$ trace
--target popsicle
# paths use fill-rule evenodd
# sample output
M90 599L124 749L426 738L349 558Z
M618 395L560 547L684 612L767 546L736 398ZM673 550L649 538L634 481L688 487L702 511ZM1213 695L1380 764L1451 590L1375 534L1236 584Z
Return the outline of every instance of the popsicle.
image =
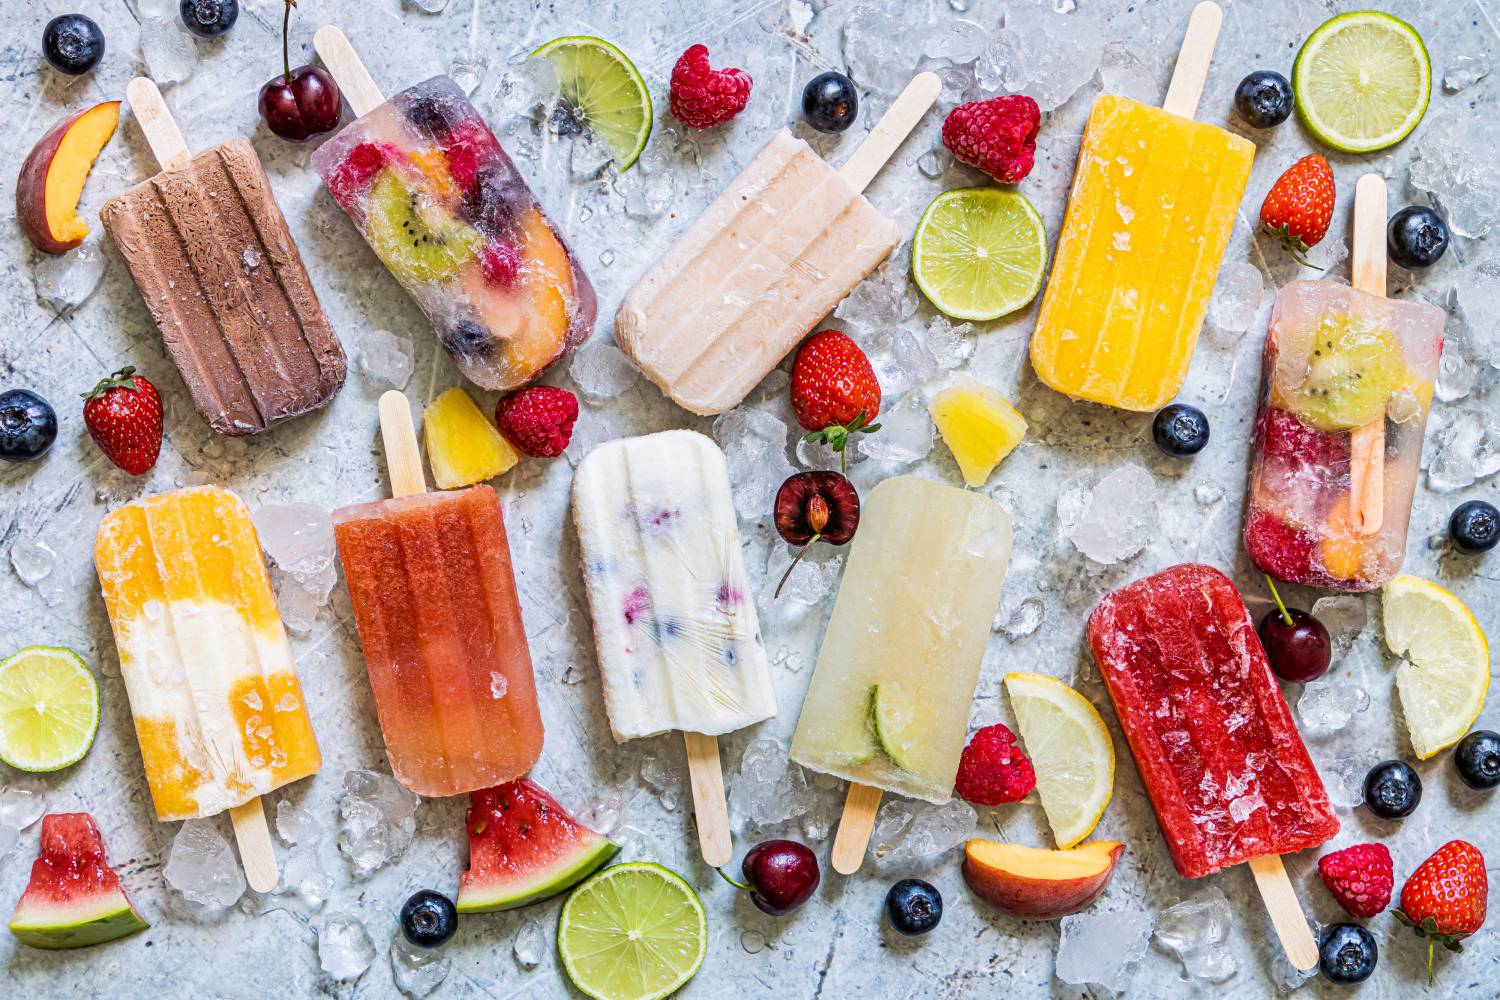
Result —
M217 432L233 436L251 435L330 402L345 380L347 358L329 324L253 147L247 139L235 139L192 157L152 80L138 77L127 86L127 98L163 172L105 203L100 219L117 246L201 417Z
M1333 280L1299 281L1286 285L1277 296L1265 345L1263 386L1256 432L1245 533L1246 550L1262 570L1290 582L1355 591L1370 591L1388 583L1402 566L1425 429L1444 340L1444 310L1424 302L1386 300L1386 186L1380 175L1368 174L1358 182L1354 209L1353 288Z
M394 498L334 510L335 537L393 774L412 791L425 796L457 795L513 780L526 774L541 754L543 734L530 656L521 616L500 503L492 487L480 485L457 491L427 493L408 403L399 390L383 395L378 406Z
M250 884L260 892L275 888L277 872L259 796L318 771L322 762L296 672L292 652L271 591L255 529L246 506L234 493L214 485L172 491L126 504L105 518L95 538L95 562L114 636L157 819L168 821L207 816L230 809Z
M693 431L675 430L610 442L592 450L578 466L573 489L573 514L578 533L608 714L614 738L619 742L675 730L685 733L702 855L714 867L729 861L731 842L716 737L773 717L777 709L751 588L745 568L725 458L713 441Z
M734 408L899 242L902 234L861 193L938 97L942 83L934 73L918 73L843 167L835 170L805 143L781 129L625 296L616 314L615 342L670 399L694 413L712 415Z
M435 77L385 101L340 29L326 25L315 36L315 46L359 118L313 153L312 164L374 252L427 315L445 349L465 376L485 389L506 390L527 383L589 336L597 313L596 297L591 283L484 120L459 87L447 77Z
M791 758L804 766L852 781L832 855L835 870L849 875L860 867L883 789L940 804L950 800L981 662L998 602L1011 547L1011 521L1003 506L986 496L908 475L884 480L869 493L791 746Z
M1183 564L1115 590L1096 606L1088 621L1087 640L1119 718L1177 870L1183 877L1196 878L1248 861L1289 959L1301 970L1317 964L1317 949L1279 856L1322 844L1336 834L1340 826L1270 668L1251 618L1234 584L1220 571L1202 564Z
M1163 108L1159 109L1118 96L1100 95L1091 112L1080 151L1063 227L1030 346L1033 369L1044 383L1069 396L1134 411L1154 411L1170 400L1183 384L1252 164L1254 144L1215 126L1193 120L1222 20L1218 5L1203 1L1194 9Z

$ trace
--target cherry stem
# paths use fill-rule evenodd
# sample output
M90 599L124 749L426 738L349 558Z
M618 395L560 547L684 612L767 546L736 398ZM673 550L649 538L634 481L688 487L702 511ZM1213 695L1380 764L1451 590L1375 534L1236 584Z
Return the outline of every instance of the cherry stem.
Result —
M292 11L296 4L296 0L286 0L283 28L283 47L284 77L287 85L291 86L293 82L290 68L289 51L289 24Z
M1266 580L1276 605L1285 624L1289 627L1295 625L1288 610L1280 597L1272 579L1269 574L1264 574Z
M740 890L745 891L754 891L752 886L746 883L738 881L728 875L721 869L715 869L720 876L722 878L731 885Z
M820 532L812 536L809 540L799 551L781 578L773 595L773 600L779 597L780 592L793 570L810 548L815 543L822 537Z

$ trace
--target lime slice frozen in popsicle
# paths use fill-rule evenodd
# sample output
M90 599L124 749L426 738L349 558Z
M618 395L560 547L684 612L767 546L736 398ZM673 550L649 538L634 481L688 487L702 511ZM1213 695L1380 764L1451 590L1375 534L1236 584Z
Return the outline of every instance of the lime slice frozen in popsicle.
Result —
M997 319L1028 304L1040 289L1047 261L1047 237L1041 217L1027 199L1017 192L991 186L944 191L929 205L918 224L912 245L913 276L918 286L937 309L956 319L979 321Z
M679 875L659 865L646 862L631 862L608 867L575 889L564 904L558 922L557 951L567 975L580 992L597 1000L642 1000L665 997L682 987L700 969L707 951L706 915L696 893Z
M912 699L898 687L889 683L871 685L869 692L869 710L870 728L880 749L895 766L904 770L914 770L910 757L911 750L916 747L921 738L917 728Z
M1316 29L1303 45L1294 64L1292 83L1297 110L1305 126L1321 141L1340 152L1367 153L1393 146L1407 136L1422 119L1430 99L1432 83L1429 55L1419 34L1411 25L1381 11L1358 11L1334 17Z
M94 740L99 720L99 694L96 680L77 654L65 648L30 646L0 662L0 760L17 769L30 772L56 771L77 762L85 755Z
M618 169L623 172L635 162L644 148L652 130L653 110L647 86L629 58L611 43L593 36L565 36L547 42L532 53L532 57L545 58L555 69L560 95L585 125L612 149Z

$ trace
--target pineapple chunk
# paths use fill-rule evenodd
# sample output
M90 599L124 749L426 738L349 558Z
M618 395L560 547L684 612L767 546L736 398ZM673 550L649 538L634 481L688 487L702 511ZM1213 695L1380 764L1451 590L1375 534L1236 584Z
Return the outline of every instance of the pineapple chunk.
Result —
M954 384L938 394L930 403L930 414L940 434L954 456L968 485L977 488L985 483L995 468L1023 439L1027 426L1024 417L994 389L961 372Z
M519 455L485 416L464 389L454 386L430 402L424 412L424 437L435 484L442 489L466 487L498 476L518 464Z

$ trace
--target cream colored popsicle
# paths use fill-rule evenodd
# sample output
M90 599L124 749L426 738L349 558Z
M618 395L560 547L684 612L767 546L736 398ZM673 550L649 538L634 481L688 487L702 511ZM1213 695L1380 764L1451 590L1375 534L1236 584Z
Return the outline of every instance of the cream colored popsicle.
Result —
M901 241L896 225L881 215L861 192L936 99L942 85L934 73L922 73L914 79L843 168L836 170L806 144L784 130L777 133L701 216L627 294L616 315L616 343L668 397L692 412L711 416L732 408Z

